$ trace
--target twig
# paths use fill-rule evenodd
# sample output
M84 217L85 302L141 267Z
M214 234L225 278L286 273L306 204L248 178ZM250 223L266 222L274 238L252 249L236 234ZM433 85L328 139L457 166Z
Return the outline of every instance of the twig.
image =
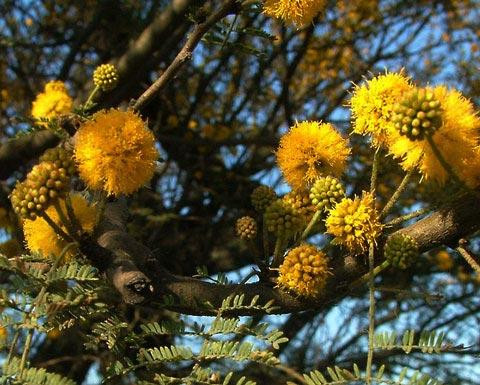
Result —
M367 385L370 385L372 381L372 368L374 344L375 312L375 289L374 285L375 273L374 271L375 267L375 245L372 241L369 246L368 260L369 268L369 317L368 340L368 351L366 367L366 381ZM380 147L378 147L374 155L371 178L370 191L375 201L375 193L378 174L378 168Z
M54 201L53 205L57 213L60 220L64 225L67 230L68 235L73 239L77 239L77 235L75 230L71 222L67 217L60 205L58 199Z
M321 210L317 210L319 211L316 211L309 223L302 234L300 238L300 242L301 241L305 240L318 220L322 214L324 212Z
M379 220L381 220L387 216L389 212L398 200L399 198L406 188L410 179L414 172L414 168L405 175L400 184L382 210L379 216Z
M366 382L368 385L371 384L372 376L372 364L373 360L374 340L375 316L375 293L374 280L375 276L374 271L374 243L372 242L369 248L369 254L368 258L369 262L369 317L368 340L368 351L366 369Z
M372 167L371 179L370 188L370 192L373 196L375 193L378 175L378 165L379 161L380 147L378 147L375 152L374 155Z
M283 235L279 235L276 240L274 254L273 259L271 265L272 268L276 268L279 267L282 261L283 251L284 241L284 237Z
M216 23L236 8L237 4L237 0L230 0L225 2L219 10L208 17L203 23L197 24L183 47L172 62L157 80L140 96L132 106L134 110L140 110L143 108L150 102L154 95L161 91L178 73L185 62L190 59L194 50L202 38L209 30Z
M262 221L262 231L263 247L265 260L268 260L269 256L270 256L269 245L268 229L266 223L265 216L263 216Z
M465 247L467 242L466 240L462 239L459 241L459 245L456 249L459 253L475 271L480 278L480 265L476 260L473 254Z
M38 214L40 215L39 216L46 221L49 226L61 237L66 241L69 242L73 242L74 240L66 233L50 218L46 212L42 212Z
M424 214L425 214L430 211L430 208L426 207L424 208L423 208L413 212L394 219L389 222L384 226L388 227L392 227L397 225L405 221L415 218Z
M67 194L65 200L67 213L68 217L71 222L74 231L76 235L81 235L82 231L82 228L76 216L75 215L72 203L70 194Z

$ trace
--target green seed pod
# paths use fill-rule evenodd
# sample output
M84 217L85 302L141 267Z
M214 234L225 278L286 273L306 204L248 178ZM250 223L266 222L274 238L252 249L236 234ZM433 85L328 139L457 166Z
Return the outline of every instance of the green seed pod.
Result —
M385 258L389 261L392 266L397 268L404 269L408 268L415 260L418 256L419 252L417 243L413 238L407 235L399 233L389 237L385 245L384 252Z
M249 216L244 216L236 221L236 225L235 227L237 236L241 238L241 239L248 240L254 239L257 233L257 225L255 219Z
M426 136L431 135L441 126L442 122L441 116L442 112L440 103L435 97L431 89L427 88L422 88L413 91L406 96L401 102L396 105L393 120L397 129L401 135L405 135L411 140L423 140Z
M263 213L268 206L275 200L278 198L274 190L267 186L261 185L253 190L251 195L251 199L252 205L258 213Z
M337 178L330 176L326 176L317 179L314 184L310 190L310 198L312 203L318 210L322 210L325 212L332 208L337 203L345 197L345 193L344 188L342 184Z

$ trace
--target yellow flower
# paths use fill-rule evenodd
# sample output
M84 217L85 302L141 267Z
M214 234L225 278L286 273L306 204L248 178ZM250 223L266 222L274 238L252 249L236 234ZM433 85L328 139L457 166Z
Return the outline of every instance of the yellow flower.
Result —
M351 252L358 253L362 253L366 251L370 243L375 242L375 240L380 233L382 226L379 222L377 212L374 205L374 200L371 194L364 192L362 198L357 197L353 200L346 197L336 205L330 212L326 220L326 226L327 232L335 236L333 242L347 247Z
M457 90L449 90L443 86L438 86L430 90L441 105L441 124L432 135L432 139L439 151L455 172L465 183L474 187L480 182L478 172L472 165L480 163L480 158L478 148L478 134L480 126L480 121L471 102L465 98ZM438 159L427 140L410 140L408 136L402 135L397 131L392 131L389 140L389 152L396 158L400 158L402 168L407 171L418 167L424 178L434 180L442 184L448 179L448 174Z
M395 105L401 99L403 94L411 90L413 86L411 85L410 80L401 73L386 73L383 75L377 76L360 86L355 87L350 103L352 118L353 132L364 135L371 135L372 139L372 143L375 147L385 144L387 140L388 134L391 130L395 130L393 119Z
M64 83L60 81L49 81L44 88L44 92L38 94L32 105L32 109L31 113L34 118L39 119L51 118L68 113L71 111L74 102L68 93Z
M51 255L58 256L67 244L67 242L58 236L52 228L47 223L43 218L39 217L33 220L28 219L24 221L23 228L27 247L30 251L40 253L47 258ZM76 194L71 196L73 211L83 231L90 234L93 230L95 223L97 211L95 207L89 205L86 199L80 195ZM46 214L60 227L65 231L67 230L60 219L53 205L46 210ZM67 260L72 258L76 254L75 250L70 249L66 256ZM65 201L61 199L60 205L64 212L66 212Z
M290 131L281 138L279 148L276 154L278 164L287 182L295 189L308 189L315 180L323 175L327 175L340 176L345 169L346 164L346 160L350 152L347 141L341 137L332 124L313 121L304 121L297 124L290 129Z
M289 251L282 264L279 269L279 276L277 280L278 285L299 295L310 297L318 295L325 285L327 277L329 273L327 267L327 259L326 255L315 247L311 245L304 244Z
M140 117L131 111L121 111L113 109L106 111L101 111L95 114L92 120L88 121L81 126L77 132L75 138L74 156L76 160L80 176L91 189L102 189L111 195L129 194L134 192L151 179L155 170L155 162L158 157L158 153L155 147L155 138Z
M264 0L264 13L269 16L281 19L287 24L294 24L299 27L310 23L317 14L325 7L326 1L324 0Z

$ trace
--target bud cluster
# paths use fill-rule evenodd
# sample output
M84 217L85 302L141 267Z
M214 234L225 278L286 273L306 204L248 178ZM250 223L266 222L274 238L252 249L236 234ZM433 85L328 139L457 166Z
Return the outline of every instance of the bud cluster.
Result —
M238 219L236 223L236 232L237 236L241 238L241 239L248 240L254 239L257 233L257 225L255 219L249 216L245 216L243 217Z
M385 258L389 261L392 266L397 268L404 269L408 268L414 262L417 257L419 253L417 244L415 240L411 237L405 234L395 234L388 239L385 246L384 252Z
M265 212L265 221L268 231L273 232L278 237L284 237L289 238L293 236L302 229L305 223L300 212L291 205L281 199L277 199L272 204L268 206Z
M261 185L253 190L251 195L251 199L252 205L257 212L263 213L266 209L273 201L277 199L277 195L273 189L265 185Z
M58 169L62 168L66 170L67 175L73 175L75 171L75 167L73 159L73 155L72 152L60 147L54 147L56 148L51 148L47 150L40 156L39 161L41 162L45 161L48 162L52 162Z
M68 189L70 182L70 178L65 168L56 166L56 164L50 161L44 161L34 166L23 182L18 182L12 192L11 197L12 206L17 214L24 218L35 219L38 214L42 212L51 204L53 200L64 194Z
M115 67L111 64L102 64L96 68L93 74L93 81L96 87L100 87L103 91L107 91L111 90L117 86L118 80L118 73Z
M316 210L315 206L313 206L310 200L309 195L307 191L291 191L282 198L285 202L289 204L303 216L306 222L309 222L312 218Z
M397 129L401 135L405 135L411 140L422 140L427 136L432 134L441 126L442 122L441 115L442 111L440 102L435 97L432 91L427 88L423 88L411 92L408 96L395 107L395 113L393 120Z
M345 196L345 192L342 184L337 178L330 176L322 177L317 179L312 187L311 187L309 196L313 205L315 206L317 210L327 211L333 207L337 203L342 200Z

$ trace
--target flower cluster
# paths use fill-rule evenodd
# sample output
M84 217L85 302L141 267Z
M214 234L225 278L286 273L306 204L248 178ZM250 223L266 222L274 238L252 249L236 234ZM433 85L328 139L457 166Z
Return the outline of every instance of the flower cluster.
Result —
M45 86L43 92L37 95L32 105L32 109L31 113L34 118L39 119L49 119L60 115L69 113L72 110L73 102L67 91L65 84L60 81L50 81Z
M329 273L327 267L327 258L325 254L314 246L310 245L304 244L289 251L279 269L279 275L277 281L278 285L299 295L309 297L313 297L319 294L324 287Z
M300 27L311 22L318 13L323 10L326 4L326 0L265 0L263 8L266 15L280 19L289 24L294 24Z
M134 192L151 179L155 170L156 161L158 157L158 153L155 147L155 138L140 117L131 111L123 111L112 109L105 111L101 111L95 114L92 119L84 123L77 132L75 138L74 156L77 163L80 176L90 188L105 191L110 195L130 194Z
M326 226L327 232L335 236L333 242L344 246L350 251L354 253L362 253L367 251L369 244L374 242L380 233L382 226L379 222L377 212L375 208L373 196L369 193L365 193L361 198L357 197L354 199L345 198L341 201L330 211L326 221Z
M450 175L444 163L447 163L453 172L465 183L471 187L480 186L480 157L479 136L480 120L475 111L472 103L455 90L450 90L443 86L422 88L414 86L402 73L387 73L367 81L364 85L355 88L351 101L353 132L371 135L373 146L384 146L393 157L399 159L402 167L405 171L418 169L424 178L444 184Z
M28 219L24 221L23 226L26 244L29 250L33 252L39 253L45 257L55 256L59 256L62 251L68 242L61 238L44 219L38 216L34 219ZM73 194L71 197L73 211L76 218L82 228L83 232L88 233L92 232L96 221L97 209L89 204L85 198L78 194ZM45 212L62 230L66 230L65 225L61 220L55 208L51 205ZM73 257L76 253L76 249L71 249L66 254L67 260ZM60 200L60 207L65 213L66 209L65 200Z
M413 89L413 87L409 79L401 73L388 73L374 78L360 86L356 86L350 101L350 105L352 117L353 132L364 135L370 135L375 146L386 144L389 132L395 129L395 123L393 120L396 106L403 94Z
M313 121L304 121L297 124L291 128L289 132L282 137L276 154L278 164L287 182L295 189L299 190L309 188L315 181L319 177L328 175L339 176L343 173L346 165L346 160L350 152L347 142L337 131L332 124Z

